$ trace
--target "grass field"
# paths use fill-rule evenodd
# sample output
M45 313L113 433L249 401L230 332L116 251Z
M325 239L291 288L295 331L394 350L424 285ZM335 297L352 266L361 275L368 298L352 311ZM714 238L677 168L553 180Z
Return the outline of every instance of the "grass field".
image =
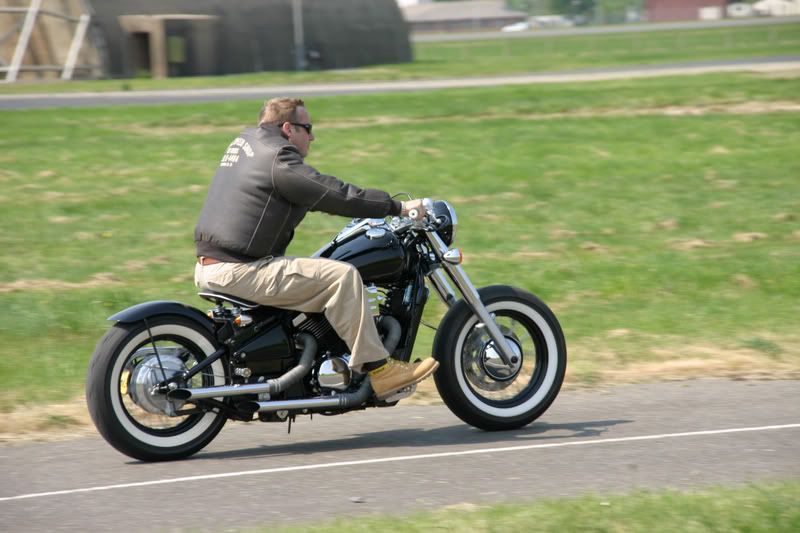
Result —
M378 516L337 520L333 522L278 529L282 533L301 531L319 533L346 531L359 532L399 532L466 531L479 533L576 531L605 532L659 532L670 533L678 531L690 533L721 532L787 532L800 530L800 482L770 483L737 488L716 488L692 492L665 491L636 493L618 496L595 496L509 505L479 506L464 504L437 511L400 517ZM273 527L247 531L276 531Z
M800 50L800 24L718 28L711 29L572 36L551 36L544 38L513 38L493 40L416 43L413 47L414 62L335 71L287 72L268 72L217 77L176 78L163 80L144 79L35 83L0 84L0 94L11 93L70 91L99 91L251 86L277 84L342 81L386 80L483 76L532 72L647 64L662 64L689 61L738 59L774 56L797 55Z
M570 384L701 375L790 376L800 368L800 344L796 319L800 310L800 80L795 76L780 77L743 74L612 82L312 99L309 104L317 135L308 163L355 183L451 200L460 216L458 243L465 253L467 270L477 284L514 283L539 295L555 309L566 332L570 353ZM194 295L192 230L211 176L229 140L257 115L258 101L219 104L18 111L0 113L0 245L3 249L0 288L5 318L0 324L0 410L9 410L17 402L61 401L81 393L88 357L113 312L148 299L176 299L205 309L208 305ZM289 251L296 255L308 254L330 239L346 220L316 213L307 219ZM433 332L423 328L415 353L428 355ZM445 309L437 301L428 308L426 320L435 324Z

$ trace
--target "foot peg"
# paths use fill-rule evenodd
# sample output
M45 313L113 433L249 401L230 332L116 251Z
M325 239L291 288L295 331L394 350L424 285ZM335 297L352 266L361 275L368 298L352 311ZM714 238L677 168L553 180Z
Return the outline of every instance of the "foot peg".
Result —
M413 384L397 391L390 396L387 397L380 401L387 403L394 403L406 398L412 395L416 390L418 384Z

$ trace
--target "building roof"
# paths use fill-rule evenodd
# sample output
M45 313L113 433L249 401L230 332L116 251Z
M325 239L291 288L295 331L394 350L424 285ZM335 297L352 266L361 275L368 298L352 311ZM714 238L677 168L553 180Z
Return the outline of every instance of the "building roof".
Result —
M490 19L516 17L527 17L527 13L506 9L503 1L478 0L472 1L439 2L406 6L401 9L406 20L411 23L418 22L432 22L471 19Z

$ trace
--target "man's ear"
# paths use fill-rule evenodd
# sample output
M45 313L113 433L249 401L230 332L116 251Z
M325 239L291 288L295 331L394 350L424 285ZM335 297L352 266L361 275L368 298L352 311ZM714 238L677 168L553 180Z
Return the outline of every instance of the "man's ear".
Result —
M281 126L281 133L282 131L284 137L288 138L291 133L293 133L292 130L292 125L288 122L284 122Z

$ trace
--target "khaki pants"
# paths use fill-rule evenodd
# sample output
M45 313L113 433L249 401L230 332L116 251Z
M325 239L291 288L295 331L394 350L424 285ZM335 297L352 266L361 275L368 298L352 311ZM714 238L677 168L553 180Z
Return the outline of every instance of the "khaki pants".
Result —
M195 270L195 283L198 287L236 296L266 305L309 313L323 313L340 338L345 341L351 351L350 366L358 372L363 364L389 357L379 338L362 280L356 268L349 264L328 259L279 257L265 259L249 263L219 263L204 265L197 264Z

